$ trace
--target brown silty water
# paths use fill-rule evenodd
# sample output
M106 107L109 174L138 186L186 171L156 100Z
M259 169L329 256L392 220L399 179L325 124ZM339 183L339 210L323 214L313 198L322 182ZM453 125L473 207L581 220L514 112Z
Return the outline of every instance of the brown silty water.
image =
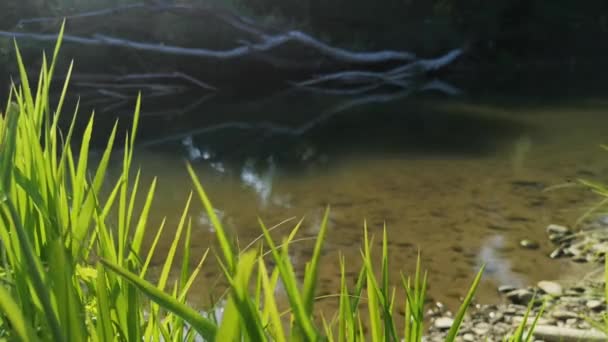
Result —
M282 167L280 162L268 157L248 160L238 165L200 160L192 163L224 224L242 248L261 234L257 221L258 216L269 226L294 217L273 232L278 240L287 235L300 218L306 218L295 242L291 248L292 260L300 271L311 255L314 239L326 205L331 206L328 234L320 267L319 296L330 296L319 300L319 310L331 310L337 306L337 298L330 297L340 289L339 255L345 256L348 278L354 283L360 266L364 219L375 238L375 250L379 251L382 229L386 223L393 285L401 286L400 270L407 275L413 273L418 251L422 252L422 265L428 272L430 298L454 308L466 293L476 272L482 264L488 265L476 298L480 302L497 303L496 287L501 284L526 285L542 280L566 280L578 277L588 271L586 267L548 258L553 246L546 239L545 227L551 223L572 225L598 198L584 188L569 186L579 178L606 180L608 173L608 153L598 147L606 141L608 102L590 100L552 106L522 105L513 106L481 105L464 101L421 101L415 101L417 110L433 114L441 111L440 125L426 125L423 134L410 127L400 136L397 124L403 119L379 114L372 120L383 120L381 127L366 126L363 114L346 115L325 127L331 132L310 136L293 150L309 159L295 167ZM152 231L166 215L167 225L154 260L155 265L161 265L173 237L172 233L192 187L184 165L184 156L144 149L136 152L137 162L143 169L143 184L149 183L154 175L160 179L150 222ZM224 287L214 260L210 257L190 295L192 305L205 306L211 296L218 298ZM195 196L190 213L193 219L192 262L196 262L206 248L214 246L215 233ZM539 250L524 249L518 244L523 238L540 242ZM346 138L341 147L327 143Z

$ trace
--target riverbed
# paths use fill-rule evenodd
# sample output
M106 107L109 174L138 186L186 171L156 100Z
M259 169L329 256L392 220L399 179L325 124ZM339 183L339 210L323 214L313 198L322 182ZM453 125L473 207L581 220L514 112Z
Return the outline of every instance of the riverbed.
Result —
M145 133L157 120L143 117L144 136L136 153L136 164L143 169L143 184L149 184L154 176L159 178L159 185L149 224L152 232L167 216L167 224L154 261L156 267L162 263L192 185L185 169L185 162L190 160L224 225L243 248L260 235L257 216L270 227L289 219L273 232L278 240L287 235L300 218L305 218L297 240L290 249L292 259L300 273L309 257L326 206L331 207L327 239L320 268L319 296L331 296L320 301L321 308L335 308L339 279L339 254L347 261L347 275L353 282L360 265L364 221L375 238L377 252L384 225L387 231L393 285L401 286L400 270L407 275L413 273L418 252L422 254L422 265L429 273L429 297L454 308L465 294L477 270L484 264L487 268L476 299L485 303L497 302L496 287L502 284L524 286L542 280L565 280L579 276L589 270L547 257L553 247L546 238L545 227L552 223L570 226L599 198L576 185L579 178L608 181L608 153L599 147L606 142L608 102L599 98L579 98L570 100L502 98L480 101L472 97L447 98L443 96L424 95L387 102L358 106L324 117L306 130L301 130L327 101L285 99L240 106L238 110L210 108L182 119L191 122L191 130L177 129L166 139L150 139ZM190 304L202 307L222 294L224 284L212 256L191 291ZM215 231L195 196L192 207L192 262L197 262L205 249L214 246ZM522 248L519 243L525 239L539 243L538 249ZM250 125L261 121L279 123L279 129L273 125ZM267 119L256 119L251 112Z

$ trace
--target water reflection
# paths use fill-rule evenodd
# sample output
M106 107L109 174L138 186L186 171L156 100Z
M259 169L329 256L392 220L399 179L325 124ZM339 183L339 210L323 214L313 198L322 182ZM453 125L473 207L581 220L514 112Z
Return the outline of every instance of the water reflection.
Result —
M267 206L272 193L273 181L276 171L276 166L272 157L272 156L263 161L258 162L254 159L250 159L246 160L241 172L240 178L244 185L248 187L258 194L259 202L262 208ZM259 169L255 167L259 165Z
M490 237L483 242L480 250L477 256L477 270L484 264L486 265L484 276L495 281L499 284L507 284L515 286L523 286L525 283L522 276L512 271L512 263L510 259L504 255L504 249L507 248L504 235L495 235Z

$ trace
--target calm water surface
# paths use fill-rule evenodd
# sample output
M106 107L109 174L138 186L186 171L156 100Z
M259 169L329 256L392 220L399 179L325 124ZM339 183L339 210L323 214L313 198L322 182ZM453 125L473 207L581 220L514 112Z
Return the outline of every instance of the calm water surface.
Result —
M194 134L184 134L188 127L169 128L158 124L158 119L144 117L142 145L136 155L143 171L145 185L158 176L159 185L150 223L155 227L166 215L168 223L154 263L162 263L191 187L184 163L190 159L225 226L238 237L241 248L259 236L258 215L269 227L289 218L295 218L274 231L277 239L287 234L300 218L305 218L298 241L291 247L292 259L301 270L311 254L313 241L326 206L331 205L329 230L320 272L319 295L336 293L339 283L338 255L345 255L349 276L353 281L360 266L360 253L364 219L378 242L384 223L388 229L390 261L395 286L400 284L399 269L408 275L413 272L418 251L422 251L423 267L429 270L430 298L454 306L465 293L475 273L483 262L488 265L478 296L480 302L497 302L496 286L502 284L526 285L545 279L568 280L582 275L587 269L547 258L552 246L546 240L545 227L551 223L571 225L597 198L585 190L573 187L547 191L547 187L569 184L578 178L608 180L608 154L598 147L607 142L608 102L590 99L556 103L553 99L526 101L512 99L481 103L474 100L450 100L427 97L357 107L324 118L310 128L296 133L271 127L249 127L235 122L253 122L254 113L290 127L303 127L309 119L323 112L315 106L326 105L323 101L288 99L241 107L204 110L185 118ZM214 231L196 198L190 210L193 226L192 261L196 263L206 248L214 246ZM210 258L192 292L191 301L194 305L206 305L210 296L219 296L222 285L215 262ZM522 249L518 244L523 238L540 242L539 250ZM172 132L174 138L159 142L155 136L159 129ZM337 299L323 299L320 308L336 307ZM233 122L225 127L214 126L222 122ZM211 126L218 129L199 130Z

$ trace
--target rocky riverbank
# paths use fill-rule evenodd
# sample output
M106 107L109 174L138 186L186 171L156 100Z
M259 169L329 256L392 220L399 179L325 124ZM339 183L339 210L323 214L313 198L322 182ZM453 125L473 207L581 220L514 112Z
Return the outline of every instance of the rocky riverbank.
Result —
M592 322L603 322L603 318L606 314L606 299L603 262L608 251L608 216L604 216L586 225L578 232L559 225L548 225L547 230L548 237L557 247L548 257L547 262L551 262L548 258L570 258L572 262L597 263L597 270L572 284L567 285L552 281L540 281L534 286L519 288L505 284L498 287L497 294L503 297L503 303L496 305L477 304L469 310L461 327L457 341L503 341L504 337L512 334L523 321L529 304L531 309L528 325L532 324L537 314L543 310L535 328L533 341L559 341L563 342L574 341L608 341L608 336L593 327ZM424 341L443 341L452 322L452 313L448 311L440 304L436 304L428 314L432 317L430 329Z

